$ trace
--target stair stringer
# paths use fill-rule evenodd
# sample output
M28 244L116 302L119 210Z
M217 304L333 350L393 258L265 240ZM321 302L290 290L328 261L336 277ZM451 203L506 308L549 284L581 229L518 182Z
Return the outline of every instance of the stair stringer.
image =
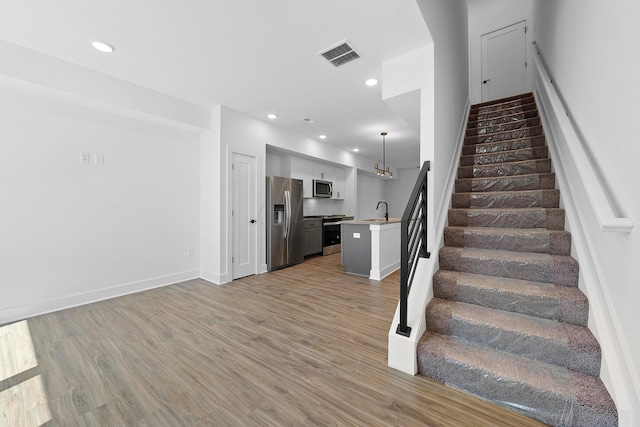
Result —
M457 145L453 153L447 176L446 186L439 204L440 208L435 214L433 229L427 230L430 239L429 246L432 254L430 258L420 258L417 264L411 292L409 294L407 315L408 319L408 324L412 329L409 338L395 333L399 322L399 303L396 309L388 334L388 366L414 376L418 372L417 349L418 343L426 329L426 306L433 297L433 277L435 272L439 270L439 262L437 254L444 245L444 230L448 224L448 212L452 205L452 199L468 121L471 104L468 97L461 119L461 123L457 140Z
M589 228L589 223L598 221L586 216L596 216L589 209L585 209L589 204L585 189L581 187L580 179L570 180L566 171L577 171L577 167L569 151L560 146L563 142L563 133L553 115L554 111L543 85L537 79L534 83L534 94L545 133L553 170L556 174L557 187L560 191L560 206L565 209L566 215L565 229L571 233L572 239L571 255L579 262L580 270L578 287L589 299L589 314L588 327L600 343L602 354L600 377L615 403L618 411L619 427L640 425L640 382L627 356L629 352L623 338L617 332L619 323L613 309L599 259L589 230L597 227L597 232L603 233L599 226ZM584 196L581 201L580 195Z

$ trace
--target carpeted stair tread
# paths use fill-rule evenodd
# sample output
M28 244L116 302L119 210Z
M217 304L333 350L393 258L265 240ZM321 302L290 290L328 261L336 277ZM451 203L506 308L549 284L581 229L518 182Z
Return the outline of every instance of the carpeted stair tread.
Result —
M463 143L465 145L494 142L505 141L533 136L542 135L544 134L541 126L535 126L526 128L494 133L486 135L477 135L465 137Z
M545 189L555 189L555 173L538 173L536 174L530 174L510 176L492 177L470 178L457 179L455 182L455 192L475 192L498 191L526 190Z
M601 357L599 344L587 328L553 320L479 306L458 301L435 298L427 304L427 331L453 336L518 355L568 368L588 375L599 376Z
M547 143L544 135L540 135L538 136L529 137L521 139L516 139L508 141L503 141L490 143L469 145L462 147L462 155L466 156L468 155L492 153L537 147L543 146Z
M539 173L551 173L551 161L546 157L541 159L536 159L484 165L462 166L458 167L458 179L500 176L509 176Z
M504 251L483 249L446 247L440 248L439 255L440 269L516 279L540 281L546 283L552 283L557 285L577 287L579 270L577 261L569 256L543 254L537 253Z
M540 147L535 147L491 153L474 154L466 156L464 155L460 157L460 166L488 165L497 163L514 162L546 158L548 157L548 150L546 146L542 146Z
M507 108L503 108L494 110L486 110L480 111L478 110L470 112L469 121L473 122L483 120L490 119L512 115L523 112L530 111L537 111L537 107L533 99L525 99L520 105Z
M494 103L487 105L473 105L470 109L471 114L480 114L492 112L512 109L521 107L535 102L533 96L500 102L498 103Z
M501 209L495 208L455 208L448 211L448 222L450 226L457 226L513 228L545 228L549 230L563 230L565 221L565 213L564 209L558 208L505 208Z
M531 118L527 118L520 120L512 120L504 123L501 119L495 121L496 123L484 125L485 126L471 127L467 126L467 129L465 135L468 136L480 135L506 131L520 129L535 126L540 126L540 117L533 117Z
M532 94L525 96L520 96L512 99L506 98L499 100L500 101L486 103L474 104L469 108L470 114L478 114L485 113L489 111L495 111L506 110L522 106L522 105L535 104L535 99Z
M488 192L478 192L454 193L452 199L452 208L528 208L532 207L551 208L559 208L559 190L555 189L542 189L540 190L498 191Z
M577 288L532 281L481 275L447 270L440 270L435 273L433 280L434 297L438 298L454 300L491 308L505 310L522 314L556 320L581 326L587 326L588 312L589 308L586 296Z
M423 335L418 345L418 368L420 373L455 387L472 393L549 424L558 426L609 427L617 426L617 411L603 384L599 379L558 366L541 362L506 352L489 348L454 337L428 332Z
M474 120L469 120L467 123L467 130L476 128L480 128L490 126L497 124L505 123L539 117L538 111L535 109L530 110L515 112L511 114L505 115L498 117L486 119Z
M464 227L450 226L444 229L444 244L448 247L459 247L500 250L505 251L546 253L554 255L570 255L571 247L571 237L569 232L558 230L549 230L542 228L500 228L478 227Z

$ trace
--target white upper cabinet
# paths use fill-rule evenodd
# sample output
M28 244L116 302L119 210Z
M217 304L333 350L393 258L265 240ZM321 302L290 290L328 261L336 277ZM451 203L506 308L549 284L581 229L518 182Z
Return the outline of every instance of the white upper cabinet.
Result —
M332 199L344 199L345 185L345 168L338 166L334 168L333 191Z
M323 180L328 181L333 181L334 173L334 167L328 164L315 161L313 163L313 179Z
M291 173L289 177L303 180L303 198L313 198L312 175L313 161L308 159L290 156L290 161Z
M282 167L283 175L289 177L303 180L304 198L313 198L313 179L329 181L333 182L333 194L332 199L344 199L345 179L345 172L343 167L339 166L335 166L325 163L295 156L287 156Z

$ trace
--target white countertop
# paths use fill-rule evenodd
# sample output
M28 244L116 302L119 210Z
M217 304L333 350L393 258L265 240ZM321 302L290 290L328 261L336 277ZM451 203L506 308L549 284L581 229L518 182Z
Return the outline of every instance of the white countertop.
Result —
M356 220L342 221L341 224L365 225L384 225L397 223L401 223L401 218L391 218L387 221L383 218L372 218L370 219L364 219Z

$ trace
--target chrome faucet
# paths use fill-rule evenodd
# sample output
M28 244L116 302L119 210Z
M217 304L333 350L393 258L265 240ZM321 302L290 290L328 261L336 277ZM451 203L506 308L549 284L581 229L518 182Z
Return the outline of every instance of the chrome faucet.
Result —
M384 203L385 207L385 219L388 223L389 216L388 211L388 205L386 201L379 201L376 208L377 211L381 203Z

